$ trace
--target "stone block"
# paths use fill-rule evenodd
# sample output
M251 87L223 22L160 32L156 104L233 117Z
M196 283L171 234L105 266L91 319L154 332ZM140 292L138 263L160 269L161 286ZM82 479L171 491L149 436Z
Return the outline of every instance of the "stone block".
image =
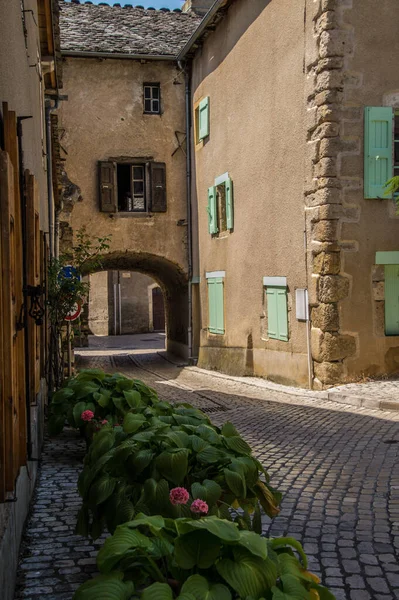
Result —
M314 362L314 371L315 375L323 384L327 385L334 384L338 383L342 381L344 376L344 365L340 362L326 362L320 363Z
M323 220L316 223L313 228L312 235L313 239L319 241L333 241L337 239L338 221L336 220Z
M316 94L315 99L315 105L320 106L326 104L340 104L343 100L343 92L336 89L332 90L326 90Z
M340 190L336 188L332 187L333 188L327 188L319 189L314 195L314 200L313 198L314 205L339 204L341 203L342 196Z
M330 104L324 104L316 108L317 112L317 123L320 124L326 122L339 122L341 115L341 111L338 105Z
M319 60L316 69L316 73L318 74L326 70L331 70L342 69L344 65L343 58L341 57L334 57L330 58L327 58Z
M340 175L344 177L352 177L357 175L363 172L364 158L361 154L354 154L342 155L340 162Z
M340 244L337 242L322 242L314 240L311 240L309 245L311 250L314 254L318 254L322 252L339 252L341 249Z
M312 139L316 140L317 139L330 138L337 137L340 132L340 124L333 122L326 122L321 124L313 131L312 135Z
M330 70L328 71L323 71L317 76L316 83L316 93L319 93L325 90L336 90L334 89L343 90L343 73L339 70Z
M320 17L317 20L315 27L316 34L319 35L324 31L327 31L335 28L337 24L337 19L336 15L334 11L327 11L322 13Z
M343 206L342 219L346 222L359 222L360 218L361 211L360 206L353 205L349 206Z
M319 147L320 143L317 139L317 141L311 141L307 142L306 147L306 157L309 163L315 163L318 161L319 155Z
M355 240L343 240L341 241L340 242L340 248L342 251L349 252L358 252L359 248L359 242Z
M336 158L332 157L327 157L329 158L324 158L319 160L314 168L314 175L317 177L333 177L337 176L337 162Z
M309 303L312 307L312 305L317 305L318 301L317 297L318 293L318 284L319 276L314 274L313 273L311 277L309 280L308 292L309 298Z
M328 275L324 276L321 276L319 280L318 291L318 297L320 302L327 303L332 303L337 302L347 297L349 292L350 283L348 278L340 275Z
M339 331L339 313L337 304L323 304L323 303L312 309L311 315L312 325L313 327L321 329L322 331L335 332Z
M383 281L374 281L372 285L373 299L376 301L383 301L385 298L385 282Z
M343 214L343 206L340 204L330 204L319 207L319 220L330 219L339 219Z
M372 281L385 281L385 270L384 265L374 265L372 269Z
M307 131L313 131L317 126L317 107L311 107L313 108L308 108L306 112L306 127Z
M341 180L336 177L321 177L316 180L317 186L319 189L324 188L333 188L340 189L341 187Z
M350 36L350 32L341 30L331 30L322 32L320 36L319 47L319 53L321 58L325 58L335 56L343 56L353 50L353 42Z
M313 257L313 272L322 275L335 275L339 274L341 266L340 256L340 252L321 252Z
M311 334L312 350L313 359L321 363L341 360L349 356L353 356L356 351L356 341L355 337L348 335L340 335L335 333L325 332L317 328L312 328Z
M320 145L320 157L324 158L325 157L336 157L341 152L345 150L345 144L340 137L334 137L327 139L322 139Z

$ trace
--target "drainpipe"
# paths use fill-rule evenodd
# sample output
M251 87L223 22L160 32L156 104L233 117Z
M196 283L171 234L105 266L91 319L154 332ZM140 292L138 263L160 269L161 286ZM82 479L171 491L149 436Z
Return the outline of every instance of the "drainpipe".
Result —
M178 62L179 68L185 71L185 93L186 115L186 185L187 207L187 234L188 256L188 360L192 363L193 357L192 312L192 223L191 196L191 106L190 73L188 70L186 62L184 70L182 64Z
M50 99L46 99L45 108L46 134L46 147L47 169L47 182L48 204L49 235L49 240L50 258L55 257L55 238L54 215L53 192L52 164L51 133L51 113L57 109L59 105L59 100L57 97L53 106L52 107Z

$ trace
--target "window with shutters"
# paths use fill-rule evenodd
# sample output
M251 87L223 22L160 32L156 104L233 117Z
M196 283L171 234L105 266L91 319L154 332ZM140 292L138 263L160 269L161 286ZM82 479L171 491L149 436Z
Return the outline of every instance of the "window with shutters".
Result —
M364 194L365 198L387 198L385 185L394 175L399 175L399 126L396 115L394 120L394 110L390 107L365 107L364 157Z
M222 234L232 230L234 225L233 220L233 185L231 179L227 173L215 179L215 185L208 189L208 204L207 208L208 216L208 230L211 235Z
M205 97L199 102L195 104L194 111L194 115L195 141L197 145L204 141L210 134L210 101L209 97Z
M161 107L160 84L158 83L144 83L143 89L144 114L161 114Z
M221 335L225 333L224 318L224 281L225 271L217 271L215 272L206 273L208 297L208 332Z
M166 171L164 163L152 162L143 162L121 163L107 161L99 163L100 197L100 210L104 212L135 213L158 212L166 212Z
M376 264L384 265L384 322L385 336L399 336L399 251L383 252L376 252Z
M287 294L286 277L265 277L263 282L265 290L265 300L267 315L267 334L268 338L284 341L288 341L289 337L288 328L288 311Z

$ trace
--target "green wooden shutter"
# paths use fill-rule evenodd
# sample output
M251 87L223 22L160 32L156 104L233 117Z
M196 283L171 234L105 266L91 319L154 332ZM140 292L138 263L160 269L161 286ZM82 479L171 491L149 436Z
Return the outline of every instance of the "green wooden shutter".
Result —
M216 289L215 280L211 278L207 280L208 290L208 330L211 332L216 332Z
M271 286L266 288L267 307L268 329L268 338L277 339L283 341L288 341L288 321L287 300L286 287L275 287Z
M281 287L276 289L277 310L278 326L278 339L284 341L288 341L288 318L287 301L287 297L286 288Z
M117 199L116 167L115 163L106 161L99 161L99 177L100 199L100 211L105 212L117 212L118 208Z
M205 137L209 136L209 97L206 97L200 102L198 110L199 110L199 140L203 140Z
M233 185L232 181L229 177L225 183L225 191L226 211L226 215L227 229L233 229L234 223L233 199Z
M399 335L399 265L385 265L385 333L387 336L394 335Z
M217 187L213 186L208 189L208 205L207 209L208 213L208 229L210 234L214 234L218 232L217 219L217 207L216 188Z
M210 278L207 280L208 286L208 329L211 333L220 334L224 334L224 291L223 278Z
M365 128L364 139L365 143L364 156L364 194L365 198L384 198L385 191L384 186L387 181L393 177L393 165L392 161L393 145L393 111L391 107L365 107Z

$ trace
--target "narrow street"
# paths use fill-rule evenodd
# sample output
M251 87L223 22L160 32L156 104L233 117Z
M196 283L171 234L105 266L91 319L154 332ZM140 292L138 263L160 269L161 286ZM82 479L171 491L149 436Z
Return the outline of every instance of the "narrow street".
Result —
M399 547L399 413L365 409L300 395L290 395L189 368L184 368L170 362L162 352L162 338L154 334L150 343L148 337L132 351L127 351L115 345L111 348L93 347L79 351L78 368L97 367L141 379L157 390L160 397L173 402L188 402L205 410L218 425L229 419L238 428L270 473L272 484L284 493L281 514L272 521L265 517L264 532L270 536L292 535L303 543L310 560L310 568L318 574L339 600L386 600L399 598L399 569L397 558ZM71 598L74 590L95 571L95 557L100 539L94 544L73 534L75 518L79 505L76 482L84 452L82 443L74 432L68 432L59 438L46 441L38 487L23 543L15 599L67 600Z

